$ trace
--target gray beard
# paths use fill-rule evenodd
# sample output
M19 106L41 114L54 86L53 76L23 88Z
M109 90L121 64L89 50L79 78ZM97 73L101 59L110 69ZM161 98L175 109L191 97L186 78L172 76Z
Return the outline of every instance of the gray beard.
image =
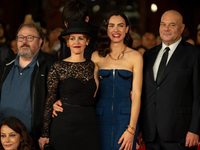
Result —
M26 53L22 52L19 50L18 53L19 56L24 58L29 59L33 57L33 54L31 50L27 51Z

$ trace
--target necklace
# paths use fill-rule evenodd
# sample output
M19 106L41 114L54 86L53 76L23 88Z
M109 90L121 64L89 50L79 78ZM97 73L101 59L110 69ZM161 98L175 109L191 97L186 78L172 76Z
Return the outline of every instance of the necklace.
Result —
M124 54L126 47L126 45L125 45L123 50L122 51L118 56L117 59L112 57L110 53L109 54L109 55L111 59L116 61L120 59L123 59L121 58L125 55Z

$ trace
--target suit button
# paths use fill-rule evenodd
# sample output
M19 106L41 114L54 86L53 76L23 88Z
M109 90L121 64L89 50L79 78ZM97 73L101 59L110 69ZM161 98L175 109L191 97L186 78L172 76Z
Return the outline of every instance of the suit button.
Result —
M157 90L160 90L160 87L157 87Z

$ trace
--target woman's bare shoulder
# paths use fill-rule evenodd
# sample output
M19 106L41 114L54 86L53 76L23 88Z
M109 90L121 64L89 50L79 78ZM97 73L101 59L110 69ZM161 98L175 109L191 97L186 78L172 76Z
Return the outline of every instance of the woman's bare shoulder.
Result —
M97 50L93 52L91 58L92 61L94 62L98 62L100 58L100 57Z
M136 50L128 47L126 51L126 54L127 52L128 56L136 58L134 57L137 57L142 58L142 54Z

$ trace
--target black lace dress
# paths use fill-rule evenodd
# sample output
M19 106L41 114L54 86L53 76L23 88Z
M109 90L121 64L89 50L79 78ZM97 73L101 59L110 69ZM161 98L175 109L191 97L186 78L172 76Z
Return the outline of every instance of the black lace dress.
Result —
M50 142L51 146L53 146L55 150L99 150L99 137L96 119L94 108L94 102L93 97L96 89L96 85L94 79L94 64L91 60L87 60L84 62L74 62L58 61L52 66L48 76L48 82L47 80L48 88L48 93L47 100L45 108L44 116L44 120L42 137L50 137ZM57 112L58 116L52 119L52 107L55 101L59 99L62 101L63 112Z

